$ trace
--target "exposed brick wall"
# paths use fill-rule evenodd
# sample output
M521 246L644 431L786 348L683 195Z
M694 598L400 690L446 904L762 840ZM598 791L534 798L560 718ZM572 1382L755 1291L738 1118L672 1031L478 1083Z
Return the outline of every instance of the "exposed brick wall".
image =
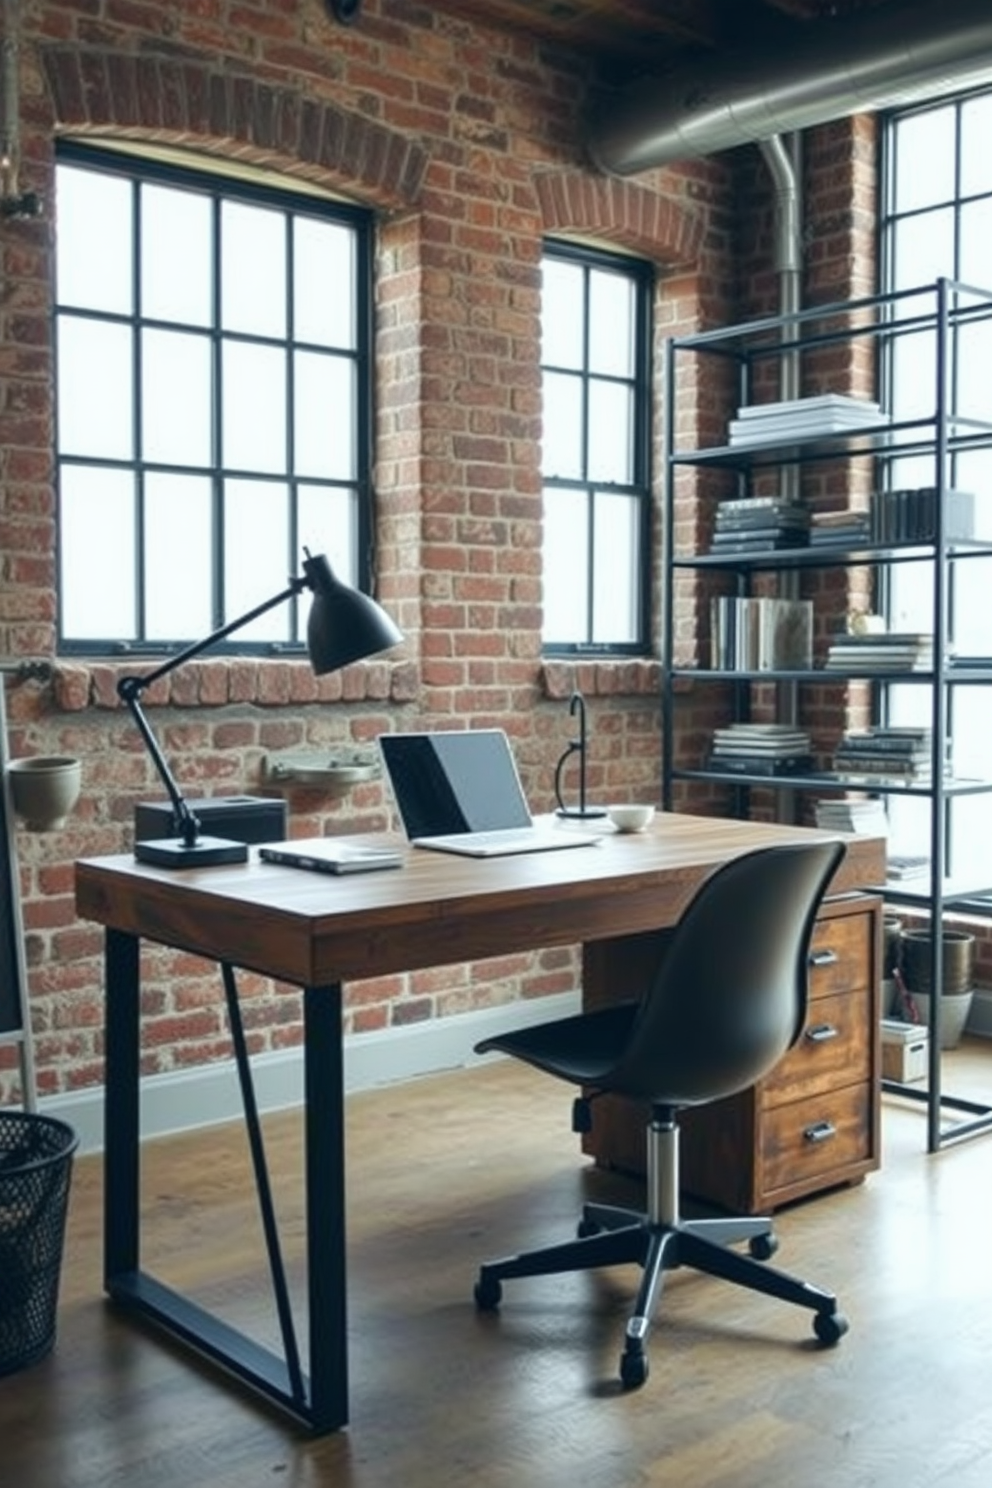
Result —
M22 189L38 191L48 210L40 221L0 223L5 291L0 306L0 657L54 657L55 604L51 321L53 144L60 134L126 139L238 160L343 193L377 211L376 590L407 636L402 650L317 682L303 663L201 660L170 676L149 697L149 715L182 785L196 795L265 790L264 757L289 748L334 749L400 726L498 723L510 731L534 809L550 807L554 765L572 731L566 700L577 685L589 699L592 793L657 800L660 763L657 652L633 663L541 663L539 260L544 233L592 238L649 257L658 265L656 486L662 488L664 338L750 313L768 282L768 266L748 239L749 211L769 198L751 150L650 174L633 183L603 179L586 165L580 140L591 77L575 58L406 0L367 0L355 25L335 25L321 0L157 0L156 5L98 0L38 0L22 10ZM7 683L11 754L70 752L83 760L83 796L63 833L18 836L37 1065L43 1092L78 1088L101 1080L101 932L74 918L72 862L80 856L128 850L134 801L161 794L146 754L116 699L113 663L57 665L53 683ZM351 985L347 1021L356 1032L412 1022L574 985L575 953L558 951ZM146 954L144 1067L150 1071L186 1066L229 1053L216 970L176 953ZM819 233L810 289L847 294L871 232L861 127L818 133L808 160L811 203L823 187L831 226ZM334 799L313 791L288 792L294 833L383 828L389 823L386 796L377 780ZM297 998L249 976L241 983L253 1050L277 1049L300 1039ZM727 413L722 394L692 386L679 390L677 416L689 442ZM705 594L693 591L678 608L679 651L691 657L705 638ZM699 693L680 712L680 736L697 748L715 717L715 699ZM690 480L680 489L677 520L691 532L701 521L698 491ZM0 1100L13 1093L12 1059L0 1052ZM719 792L696 796L695 809L720 809Z

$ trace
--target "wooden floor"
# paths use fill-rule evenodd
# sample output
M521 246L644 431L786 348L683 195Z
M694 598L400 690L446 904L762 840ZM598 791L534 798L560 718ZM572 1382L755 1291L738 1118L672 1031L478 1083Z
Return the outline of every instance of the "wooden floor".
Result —
M56 1351L37 1366L0 1380L0 1480L7 1488L420 1488L842 1488L987 1488L992 1481L992 1262L988 1220L992 1136L979 1136L927 1157L923 1111L893 1097L884 1101L884 1169L861 1185L798 1206L779 1217L780 1265L837 1290L853 1326L837 1350L817 1350L806 1313L684 1271L669 1277L651 1344L651 1376L642 1391L622 1393L615 1380L632 1272L509 1283L500 1315L476 1315L471 1298L475 1265L484 1257L570 1235L582 1196L623 1188L579 1159L568 1125L569 1091L516 1066L497 1064L353 1097L349 1104L349 1243L352 1420L346 1432L307 1440L216 1374L112 1314L100 1295L100 1159L76 1160ZM147 1144L145 1174L148 1267L268 1338L274 1338L242 1132L226 1128ZM295 1115L266 1123L281 1215L295 1257L300 1233L298 1132ZM986 1088L992 1095L992 1053L988 1050Z

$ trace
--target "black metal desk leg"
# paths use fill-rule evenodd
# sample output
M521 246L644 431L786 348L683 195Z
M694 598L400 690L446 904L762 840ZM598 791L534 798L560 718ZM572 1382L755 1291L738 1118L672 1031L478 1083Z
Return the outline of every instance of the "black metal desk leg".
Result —
M114 1278L138 1269L140 1244L139 1227L140 1138L139 1095L140 1059L140 997L139 940L131 935L108 928L105 935L105 1105L104 1128L105 1155L104 1230L104 1283L106 1288Z
M307 1215L307 1260L310 1354L311 1424L315 1432L336 1430L348 1421L343 1046L342 1041L342 991L340 983L320 988L303 989L305 1085L304 1105Z

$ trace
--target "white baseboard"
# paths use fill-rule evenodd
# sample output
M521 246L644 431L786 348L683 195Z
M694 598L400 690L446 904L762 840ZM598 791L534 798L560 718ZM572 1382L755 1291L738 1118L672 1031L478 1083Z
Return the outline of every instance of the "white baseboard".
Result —
M346 1094L480 1062L472 1047L480 1040L519 1026L569 1016L581 1010L581 994L576 991L398 1028L348 1037L344 1043L344 1070ZM141 1087L141 1126L143 1138L161 1136L241 1118L242 1107L234 1060L144 1078ZM302 1050L296 1049L258 1056L251 1062L257 1102L261 1113L294 1107L302 1102L303 1082ZM103 1145L103 1087L48 1098L39 1104L43 1113L67 1121L79 1135L79 1153L100 1151Z

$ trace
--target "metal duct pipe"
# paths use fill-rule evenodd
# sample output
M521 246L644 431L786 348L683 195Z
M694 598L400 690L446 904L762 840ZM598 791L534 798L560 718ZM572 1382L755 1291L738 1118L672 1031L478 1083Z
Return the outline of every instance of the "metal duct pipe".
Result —
M774 257L779 283L779 313L787 317L801 309L802 228L803 212L800 182L801 136L795 133L787 144L777 135L758 143L775 187ZM801 357L796 345L780 354L778 398L791 401L800 395ZM799 685L793 682L776 684L776 718L796 725L799 719ZM779 469L779 494L784 501L794 503L800 500L800 471L797 463L785 463ZM798 799L795 791L779 791L776 797L776 820L795 822L798 816ZM778 573L776 591L779 597L795 599L800 595L799 571L785 569ZM795 334L783 323L781 335L783 340Z
M799 175L796 165L800 146L798 136L792 140L795 157L777 135L759 144L775 188L775 218L774 223L775 269L779 279L779 314L791 315L800 309L801 262L801 213ZM792 400L799 395L799 350L795 348L781 357L779 397ZM783 327L783 337L788 333Z
M788 42L752 44L737 51L680 65L673 75L642 79L616 98L591 123L587 145L593 162L603 170L625 175L803 129L858 112L870 112L968 86L992 75L992 4L987 0L919 0L896 13L890 8L858 12L846 19L796 25Z

